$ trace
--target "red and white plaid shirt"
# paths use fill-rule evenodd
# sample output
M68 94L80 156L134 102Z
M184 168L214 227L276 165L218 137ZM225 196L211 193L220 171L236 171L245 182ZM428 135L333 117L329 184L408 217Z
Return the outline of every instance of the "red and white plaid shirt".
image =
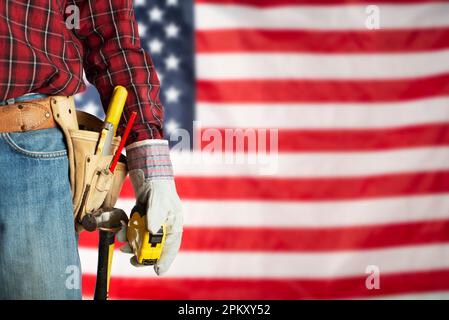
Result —
M117 85L125 86L129 93L119 134L123 131L126 120L132 111L137 111L138 116L127 144L146 139L157 139L162 137L163 109L159 99L159 82L151 58L141 47L131 0L1 0L0 5L0 76L0 101L17 97L30 92L37 92L52 95L72 95L85 90L82 74L83 67L89 81L96 86L102 98L102 105L106 108L113 89ZM74 11L66 10L68 5L77 5L80 11L80 20L79 29L67 27L66 20Z

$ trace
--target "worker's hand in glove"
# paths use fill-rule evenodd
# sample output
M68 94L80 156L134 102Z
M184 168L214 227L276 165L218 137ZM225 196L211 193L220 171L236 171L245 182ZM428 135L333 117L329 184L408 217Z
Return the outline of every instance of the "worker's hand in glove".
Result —
M147 210L147 225L150 232L156 233L165 222L166 228L166 240L159 260L154 267L156 273L160 275L166 272L172 263L180 247L183 228L183 221L181 204L174 181L172 166L169 153L168 141L164 140L146 140L126 146L127 160L130 178L138 202L144 205ZM121 251L132 253L128 244L121 248ZM122 230L119 241L124 241L123 236L126 235L126 230ZM136 261L132 259L133 265L139 265Z

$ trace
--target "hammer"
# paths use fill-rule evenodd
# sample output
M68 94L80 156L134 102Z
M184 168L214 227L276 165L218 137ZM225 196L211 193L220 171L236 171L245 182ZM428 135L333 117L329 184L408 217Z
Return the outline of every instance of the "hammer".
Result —
M94 300L107 300L108 298L110 277L114 247L115 235L122 229L123 225L127 225L129 219L123 210L116 208L111 208L109 209L101 209L93 213L85 215L82 220L82 225L87 231L92 232L99 229L99 241L97 273Z

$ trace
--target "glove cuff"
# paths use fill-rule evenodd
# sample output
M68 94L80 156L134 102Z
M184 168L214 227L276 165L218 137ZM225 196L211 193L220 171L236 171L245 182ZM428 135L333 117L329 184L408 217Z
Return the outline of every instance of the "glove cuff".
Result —
M129 171L139 169L143 171L146 180L173 180L173 170L170 158L168 140L144 140L130 144L126 147L127 161Z

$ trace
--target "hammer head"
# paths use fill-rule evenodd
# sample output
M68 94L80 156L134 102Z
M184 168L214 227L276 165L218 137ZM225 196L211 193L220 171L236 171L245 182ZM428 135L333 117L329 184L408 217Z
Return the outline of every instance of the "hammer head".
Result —
M93 213L85 215L82 220L82 225L87 231L91 232L97 230L105 231L109 232L116 233L121 230L122 226L128 224L128 218L126 214L123 210L116 208L107 208L105 209L100 209Z

